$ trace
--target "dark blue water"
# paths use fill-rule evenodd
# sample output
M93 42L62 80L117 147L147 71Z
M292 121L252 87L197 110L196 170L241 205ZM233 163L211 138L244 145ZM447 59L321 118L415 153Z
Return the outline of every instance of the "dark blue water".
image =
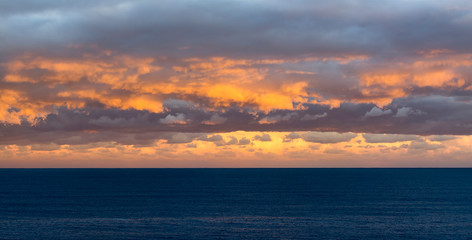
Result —
M0 239L472 239L472 169L35 169L2 169L0 173Z

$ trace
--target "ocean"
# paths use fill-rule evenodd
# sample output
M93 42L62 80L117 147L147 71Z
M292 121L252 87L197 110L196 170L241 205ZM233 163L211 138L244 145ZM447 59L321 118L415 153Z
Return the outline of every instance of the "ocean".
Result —
M472 239L472 169L0 169L0 239Z

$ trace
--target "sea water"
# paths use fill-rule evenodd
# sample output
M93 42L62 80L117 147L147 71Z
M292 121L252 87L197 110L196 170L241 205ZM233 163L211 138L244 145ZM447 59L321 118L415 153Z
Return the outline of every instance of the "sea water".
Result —
M472 169L0 169L0 239L472 239Z

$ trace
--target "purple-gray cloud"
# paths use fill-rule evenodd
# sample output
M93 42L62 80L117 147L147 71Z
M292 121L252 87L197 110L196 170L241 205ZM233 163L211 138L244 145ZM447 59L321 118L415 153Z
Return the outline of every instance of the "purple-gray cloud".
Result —
M292 56L314 54L323 56L337 54L359 54L378 55L379 59L404 53L413 54L422 49L450 49L460 52L468 52L472 50L470 43L472 39L470 11L467 1L427 2L403 2L387 1L381 2L368 0L356 2L341 0L327 2L299 0L288 3L284 1L187 1L180 2L170 1L82 1L75 3L51 0L52 1L39 1L6 2L2 4L1 13L2 28L0 52L11 54L22 50L46 52L50 54L65 54L56 50L71 44L94 44L100 48L142 54L182 56L222 55L229 56Z
M234 144L244 145L252 143L249 139L219 139L218 135L206 136L212 133L238 131L307 131L408 134L427 135L472 135L472 9L467 1L428 2L364 1L240 1L82 1L68 3L56 0L46 1L5 1L0 10L0 117L19 114L22 124L0 123L0 144L51 142L57 144L73 144L112 141L145 145L161 139L171 143L189 143L196 139L212 142L217 145ZM208 87L229 82L233 83L225 88L240 87L239 102L233 99L220 101L225 93L210 97ZM271 97L278 100L283 94L293 99L294 109L270 105L271 109L261 109L267 93L284 93ZM84 66L54 66L41 63L47 60L56 63L86 63L83 72L67 72ZM34 120L21 115L27 107L47 114ZM312 142L325 141L314 135L297 136L291 133L285 139L305 138ZM395 141L406 138L380 139L372 135L363 135L367 142ZM148 100L139 107L128 103L138 98ZM142 70L133 61L150 58ZM291 90L290 84L304 83L299 91ZM219 57L240 63L219 62L211 57ZM263 135L252 140L271 141ZM92 73L89 68L97 65L99 69ZM327 105L332 99L342 104ZM243 90L258 90L245 95ZM110 74L114 81L106 82Z
M393 113L369 118L364 117L375 106L371 104L360 104L346 103L337 108L330 108L324 105L306 104L304 110L274 110L268 113L239 109L226 109L220 112L196 107L193 103L168 104L163 113L152 113L145 110L131 110L109 109L97 107L87 107L79 109L60 108L43 118L37 118L34 123L24 120L22 124L0 124L0 144L19 143L52 142L58 144L73 144L102 141L133 142L137 144L148 144L157 139L164 139L171 143L186 143L198 138L204 141L210 141L221 145L227 143L218 135L207 137L205 133L229 132L238 130L249 131L317 131L340 132L381 133L428 135L440 134L459 135L472 135L472 104L468 102L458 101L450 97L433 96L433 97L395 99L388 107L384 107ZM413 136L404 138L404 135L389 135L387 140L380 135L364 134L366 142L387 142L417 139ZM274 115L285 115L293 112L293 118L270 123L259 123L261 119L267 118ZM161 121L169 116L178 116L185 115L187 120L184 124L171 124ZM412 114L399 117L395 115L398 111L407 107L420 111L424 114ZM228 120L218 124L210 125L204 124L216 114ZM314 115L327 113L327 116L309 121L303 120L303 116L309 114ZM301 136L296 133L286 136L291 139L300 138L313 139L313 136ZM254 139L261 141L271 141L267 136L262 135ZM231 144L249 144L247 140L242 139ZM182 133L177 135L171 133Z

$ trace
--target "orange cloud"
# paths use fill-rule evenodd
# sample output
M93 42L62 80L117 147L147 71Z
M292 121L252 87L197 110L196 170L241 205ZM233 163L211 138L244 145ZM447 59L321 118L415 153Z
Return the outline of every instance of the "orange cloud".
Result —
M53 59L41 57L24 56L5 64L8 73L5 78L7 81L41 82L53 84L73 82L79 81L83 78L87 78L88 81L109 84L119 87L125 84L136 83L137 79L141 75L160 70L160 67L153 65L154 59L150 58L134 58L127 56L108 56L102 55L92 56L86 55L79 59ZM38 70L49 71L50 74L46 74L42 76L24 76L21 72L26 70Z
M299 103L313 102L337 107L344 101L375 103L380 106L388 105L394 98L406 97L411 87L439 87L448 86L459 87L466 86L466 80L456 69L472 66L472 55L451 53L443 50L425 53L426 58L410 62L397 62L389 65L372 68L363 68L351 77L359 77L359 84L345 87L360 92L359 96L346 98L344 94L337 95L318 92L311 81L325 81L317 75L310 79L311 72L296 70L280 70L290 68L289 64L334 61L341 65L356 63L368 64L368 56L345 56L325 58L273 59L231 59L223 57L199 58L176 60L170 64L167 59L137 58L105 51L93 55L85 54L79 59L50 58L26 55L17 58L2 65L6 71L3 81L11 83L25 83L49 88L49 95L37 96L33 100L26 90L19 89L5 89L1 108L1 121L19 123L21 116L32 119L49 111L48 106L66 105L73 107L82 107L91 102L98 102L112 108L145 110L156 112L162 111L162 103L168 98L176 98L193 101L200 101L209 107L249 106L255 109L266 111L277 109L293 109L301 107ZM20 110L15 112L9 111L12 107ZM309 88L316 90L308 92Z
M45 116L48 112L48 111L44 109L41 102L34 102L28 101L28 97L23 95L17 91L7 90L0 90L0 123L20 124L22 119L25 119L33 123L35 117Z
M421 60L416 60L411 63L405 62L399 62L392 64L388 67L372 69L365 72L360 75L360 88L365 97L373 97L368 101L382 105L388 104L394 98L407 97L407 90L414 86L419 87L441 87L445 86L456 87L465 87L466 81L462 75L458 70L461 67L468 67L472 66L472 54L455 54L445 50L438 50L425 53L425 58Z
M0 115L0 122L19 123L21 116L31 120L48 112L45 107L64 105L71 107L83 107L87 101L97 101L109 107L125 109L132 108L140 110L158 111L162 110L162 103L159 98L131 91L127 94L110 94L114 90L128 90L139 81L140 76L153 72L160 71L160 67L155 65L153 58L133 58L129 56L110 56L110 52L96 55L85 55L80 59L59 59L29 56L25 55L3 65L7 72L3 80L7 82L22 83L32 83L42 86L46 86L53 92L55 91L55 96L45 95L39 100L31 100L27 93L28 89L4 90L1 96ZM87 81L89 89L58 88L55 90L55 86L59 84L66 84L66 86L84 79ZM94 83L105 84L106 88L95 89ZM7 111L12 108L18 109L18 111ZM82 88L88 86L81 83Z
M280 64L285 61L274 59L252 60L237 60L220 57L215 57L207 59L188 59L183 61L181 66L177 65L173 67L174 74L168 77L157 74L161 69L153 58L133 58L129 56L115 55L109 52L105 52L95 55L85 55L80 59L57 59L25 55L5 64L7 71L4 80L8 82L25 82L46 85L50 88L54 88L57 84L69 84L86 79L89 89L77 89L69 88L59 89L56 94L56 99L49 97L47 101L39 103L35 111L30 110L30 117L33 118L38 115L39 109L48 105L66 105L74 107L83 107L87 101L96 101L111 107L126 109L130 108L158 112L162 110L162 102L166 95L175 95L187 100L189 96L194 96L204 99L210 99L211 106L223 107L235 104L242 106L249 105L263 110L280 109L293 109L293 101L302 101L305 94L306 82L282 83L273 84L266 80L268 69L264 65ZM4 101L3 119L7 119L5 109L13 106L11 101ZM23 100L17 106L23 108L30 101L25 94ZM96 89L94 84L103 84L101 88ZM155 74L150 77L142 78L146 74ZM112 92L118 90L125 90L117 94ZM28 71L33 74L24 74Z

